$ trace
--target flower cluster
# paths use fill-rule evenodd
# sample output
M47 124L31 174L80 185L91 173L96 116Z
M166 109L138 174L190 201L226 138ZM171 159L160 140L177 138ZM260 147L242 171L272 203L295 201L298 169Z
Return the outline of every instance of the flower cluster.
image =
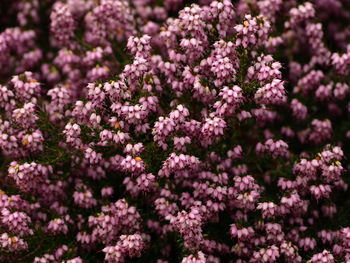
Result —
M280 0L134 0L41 0L0 1L0 262L48 263L123 262L242 263L321 263L350 262L349 179L347 174L350 167L350 78L350 3L345 0L284 1Z

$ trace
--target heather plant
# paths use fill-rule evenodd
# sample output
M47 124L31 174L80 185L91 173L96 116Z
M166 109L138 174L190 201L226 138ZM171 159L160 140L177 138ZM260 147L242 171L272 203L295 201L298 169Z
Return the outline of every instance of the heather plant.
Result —
M278 262L297 263L350 262L350 204L348 184L350 124L350 91L349 87L350 57L350 3L345 0L200 0L196 1L176 0L54 0L48 1L26 0L0 1L0 262L67 263L103 262L114 263L135 262L176 263L269 263Z

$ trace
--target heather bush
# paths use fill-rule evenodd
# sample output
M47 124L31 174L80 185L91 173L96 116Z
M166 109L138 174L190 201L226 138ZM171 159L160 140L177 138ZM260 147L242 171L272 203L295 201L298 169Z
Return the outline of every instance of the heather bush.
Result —
M349 196L350 142L350 2L346 0L200 0L196 1L176 0L0 0L0 262L13 263L122 263L126 262L183 263L304 263L350 263L350 200Z

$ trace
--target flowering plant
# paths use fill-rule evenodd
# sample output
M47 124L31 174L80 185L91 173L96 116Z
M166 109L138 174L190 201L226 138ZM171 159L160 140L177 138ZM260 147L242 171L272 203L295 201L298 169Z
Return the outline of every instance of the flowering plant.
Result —
M350 209L348 184L350 124L350 91L349 87L350 59L350 3L345 0L214 0L133 0L20 0L12 1L0 0L0 262L67 263L98 262L119 263L129 262L236 263L300 262L321 263L350 262Z

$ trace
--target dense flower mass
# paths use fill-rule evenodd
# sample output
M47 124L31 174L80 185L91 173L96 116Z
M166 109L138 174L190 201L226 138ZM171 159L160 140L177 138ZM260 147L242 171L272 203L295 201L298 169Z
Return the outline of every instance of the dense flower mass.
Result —
M122 263L126 262L183 263L350 263L350 200L349 196L350 142L350 0L50 0L0 0L0 263Z

